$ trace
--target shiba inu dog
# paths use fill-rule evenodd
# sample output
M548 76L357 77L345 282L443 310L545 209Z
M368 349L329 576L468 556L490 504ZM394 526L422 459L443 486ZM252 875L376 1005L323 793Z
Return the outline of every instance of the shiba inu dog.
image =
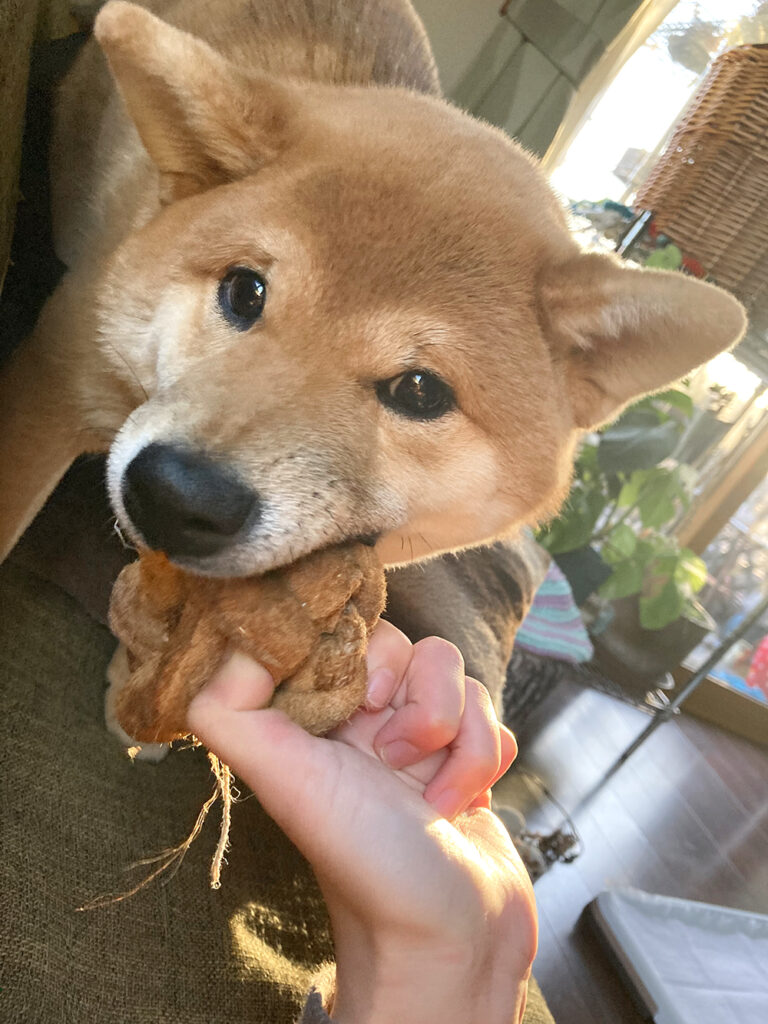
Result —
M570 236L560 205L534 161L504 134L444 102L424 31L407 0L156 0L143 6L112 0L98 15L94 35L61 90L52 163L56 246L69 271L0 382L0 553L7 553L77 454L109 450L108 484L120 527L134 541L162 549L180 566L206 575L246 575L270 570L324 545L364 536L390 565L488 541L553 513L568 489L573 451L582 432L613 418L631 399L670 383L738 340L745 326L741 306L724 291L676 273L634 270L605 255L582 253Z

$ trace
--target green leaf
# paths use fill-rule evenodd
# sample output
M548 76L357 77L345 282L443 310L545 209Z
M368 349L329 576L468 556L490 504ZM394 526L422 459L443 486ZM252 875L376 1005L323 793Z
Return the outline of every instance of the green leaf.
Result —
M650 395L633 404L616 422L622 422L629 416L639 413L647 417L648 425L654 425L669 418L667 414L663 411L655 401L656 396Z
M623 523L618 525L604 538L601 552L603 559L609 564L614 564L629 558L633 555L637 544L637 537L634 531L627 524Z
M551 554L561 554L586 546L592 539L598 519L605 509L607 498L600 480L588 486L579 480L575 482L569 495L565 506L560 515L538 534L537 539Z
M598 591L599 595L608 600L614 600L629 596L640 592L643 581L643 567L630 561L617 563L611 576L602 584Z
M660 411L654 402L654 396L648 396L628 408L612 423L604 427L600 433L601 437L609 435L615 430L629 427L648 428L656 426L666 418Z
M647 477L637 504L643 526L652 529L658 529L674 518L678 511L677 501L682 502L687 496L674 470L658 468Z
M631 507L637 504L641 490L648 477L648 472L644 470L635 470L631 475L624 485L619 493L618 502L619 507Z
M617 499L624 485L626 479L624 474L613 474L607 474L605 478L606 490L609 499L613 501Z
M649 497L642 502L639 510L643 524L646 528L658 529L673 519L676 512L675 502L667 496L660 496L654 499Z
M659 547L657 541L657 536L652 539L642 538L638 539L634 554L634 561L645 569L656 558L659 552Z
M652 571L668 579L673 577L679 563L679 553L675 541L665 537L666 544L657 544L657 552L656 557L651 567Z
M583 500L579 502L578 508L570 507L564 513L538 534L538 541L552 554L559 554L586 546L593 535L596 522L603 506L595 512L589 505L587 501Z
M698 593L707 581L708 574L706 565L703 560L692 551L686 548L681 551L674 575L675 582L681 587L687 585L692 593Z
M686 598L671 578L654 597L641 597L639 602L640 608L640 623L646 629L655 630L663 628L680 617L686 605Z
M655 249L648 257L645 262L648 267L660 269L673 270L677 270L682 265L683 255L681 249L672 243L670 243L663 247Z
M678 563L678 555L676 551L666 552L657 550L655 556L645 568L643 588L642 589L643 597L655 599L670 581L674 581L674 576Z
M597 465L597 444L586 443L583 443L578 455L575 465L577 470L595 468Z
M680 410L689 418L694 412L694 405L693 400L688 393L677 389L669 389L652 396L654 400L664 402Z
M600 466L604 472L619 472L630 473L635 470L652 468L670 456L677 446L681 432L680 425L671 420L656 425L625 423L619 421L602 434L598 451L598 458Z

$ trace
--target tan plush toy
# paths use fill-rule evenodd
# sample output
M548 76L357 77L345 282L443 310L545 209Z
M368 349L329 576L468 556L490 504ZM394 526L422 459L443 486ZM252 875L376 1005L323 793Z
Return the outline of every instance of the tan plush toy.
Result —
M113 589L110 610L110 627L127 648L130 675L117 696L115 709L121 727L138 742L166 742L190 734L186 722L187 707L229 652L242 651L266 667L278 685L272 703L313 734L323 734L347 719L365 698L367 639L385 605L384 572L372 549L358 543L318 551L285 568L252 578L216 579L189 575L171 564L164 555L148 551L122 571Z

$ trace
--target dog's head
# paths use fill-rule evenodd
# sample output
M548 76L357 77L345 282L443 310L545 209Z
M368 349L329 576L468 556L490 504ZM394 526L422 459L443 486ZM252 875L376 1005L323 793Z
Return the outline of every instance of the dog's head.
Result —
M321 546L361 535L377 543L384 561L394 563L481 542L553 512L568 489L573 449L582 431L611 419L630 399L668 384L734 342L743 331L743 312L728 294L680 275L631 269L606 256L581 254L571 239L560 207L533 161L502 134L438 100L401 89L335 87L246 76L204 44L128 4L112 3L98 17L97 33L148 154L158 169L163 210L125 242L106 271L98 316L118 373L139 378L147 396L124 425L111 449L109 477L112 500L127 531L196 571L218 574L260 573Z

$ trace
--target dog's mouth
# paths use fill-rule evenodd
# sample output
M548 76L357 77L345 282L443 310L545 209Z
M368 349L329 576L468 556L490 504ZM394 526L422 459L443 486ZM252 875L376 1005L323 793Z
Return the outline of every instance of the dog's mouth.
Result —
M380 540L381 530L356 531L343 529L347 515L332 515L329 508L315 514L311 507L297 511L300 506L295 494L283 510L246 483L231 465L202 452L177 445L155 442L142 447L117 477L112 495L121 529L140 546L165 553L174 564L193 574L219 577L255 575L283 567L319 549L353 541L372 547Z
M269 554L261 554L257 559L253 559L253 552L240 553L236 544L230 550L219 551L212 555L189 556L170 552L161 546L146 544L142 538L139 542L140 546L162 552L178 567L194 575L220 577L245 577L282 569L303 558L329 547L351 544L361 544L371 548L375 547L381 537L381 533L367 533L342 537L329 542L322 542L313 547L298 549L292 546L286 551L274 551ZM131 536L137 532L130 526L126 530Z

